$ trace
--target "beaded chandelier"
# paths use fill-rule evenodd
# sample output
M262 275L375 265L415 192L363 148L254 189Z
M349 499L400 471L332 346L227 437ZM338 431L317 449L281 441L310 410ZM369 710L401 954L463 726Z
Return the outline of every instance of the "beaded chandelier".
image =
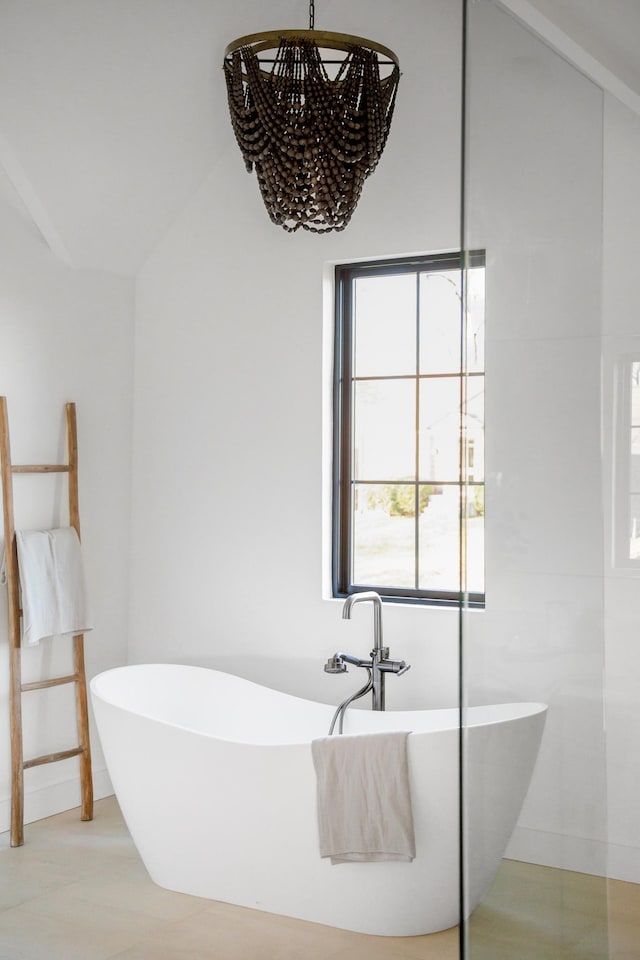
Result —
M261 194L271 220L291 233L301 228L318 233L345 229L358 203L365 179L375 170L388 138L400 73L397 56L385 47L355 36L314 30L314 0L311 0L309 30L282 30L241 37L226 48L223 64L232 126L248 172L255 169Z

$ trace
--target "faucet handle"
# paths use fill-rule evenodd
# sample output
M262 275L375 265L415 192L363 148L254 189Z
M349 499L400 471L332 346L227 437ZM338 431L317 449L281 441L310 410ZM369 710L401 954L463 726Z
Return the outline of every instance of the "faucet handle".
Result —
M408 671L411 665L406 663L404 660L391 660L387 659L380 662L378 668L380 671L393 673L399 676Z

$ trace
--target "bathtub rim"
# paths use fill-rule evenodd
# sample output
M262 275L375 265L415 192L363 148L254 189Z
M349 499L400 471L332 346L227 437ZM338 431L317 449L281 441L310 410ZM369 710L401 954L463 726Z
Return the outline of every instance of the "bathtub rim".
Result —
M137 673L169 674L174 673L207 675L211 674L227 678L248 691L255 687L279 699L299 705L307 705L325 714L328 723L336 710L335 705L294 695L229 672L210 667L170 662L146 662L109 668L93 676L89 683L91 694L117 709L132 713L157 723L165 724L200 736L213 737L224 742L254 746L284 747L310 743L311 739L296 739L274 742L233 737L207 731L195 726L179 722L165 715L159 716L130 702L114 682L118 675ZM546 714L549 708L547 704L536 701L506 701L483 705L442 707L407 710L385 710L386 717L397 718L397 724L383 729L406 730L412 735L457 733L526 719ZM412 729L411 719L417 715L447 715L449 722L445 725L437 725L430 729ZM353 712L370 714L373 712L356 708ZM365 734L372 731L354 731L350 735ZM471 723L467 722L470 712L476 715ZM498 715L491 716L488 712L498 710Z

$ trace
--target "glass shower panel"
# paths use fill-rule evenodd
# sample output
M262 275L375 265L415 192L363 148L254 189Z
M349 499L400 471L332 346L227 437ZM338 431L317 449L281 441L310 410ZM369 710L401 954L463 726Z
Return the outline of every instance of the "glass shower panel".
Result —
M484 609L464 607L461 620L463 896L462 954L471 960L577 957L607 959L607 778L604 725L604 569L601 443L601 337L603 92L496 1L476 0L467 6L464 249L486 251L484 575L486 596ZM510 710L517 719L478 728L472 724L472 706L504 704L545 704L548 710L518 706ZM468 510L465 571L478 568L477 547L472 535L472 510ZM466 373L479 368L467 335ZM474 326L471 284L467 289L467 325ZM471 375L466 380L469 405L476 385ZM474 485L467 483L466 504L474 503Z

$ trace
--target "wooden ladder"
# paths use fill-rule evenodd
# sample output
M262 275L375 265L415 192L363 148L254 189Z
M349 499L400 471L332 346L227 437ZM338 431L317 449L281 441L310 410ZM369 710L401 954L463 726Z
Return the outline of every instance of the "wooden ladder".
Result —
M19 580L13 504L13 474L33 474L68 473L69 522L80 538L78 486L78 462L76 412L74 403L66 403L66 423L68 464L13 465L11 461L7 404L5 397L0 397L0 452L4 519L6 579L7 583L10 659L10 728L12 789L11 812L11 847L24 844L24 769L79 756L81 787L81 819L87 821L93 819L93 793L83 638L82 633L73 637L73 674L27 683L21 681L21 619ZM78 733L78 746L71 749L24 760L22 725L22 694L70 683L75 684L76 717Z

